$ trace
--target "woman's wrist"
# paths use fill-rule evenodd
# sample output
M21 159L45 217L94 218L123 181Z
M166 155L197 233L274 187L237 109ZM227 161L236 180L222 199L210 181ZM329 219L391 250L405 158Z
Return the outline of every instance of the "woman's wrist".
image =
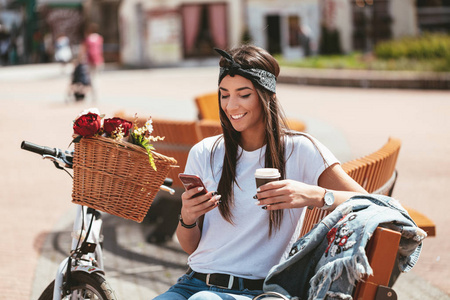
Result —
M324 203L324 196L326 192L326 189L322 187L318 186L314 186L314 190L310 198L310 204L308 205L308 209L312 209L315 207L319 208L323 207Z
M179 216L179 221L181 226L188 229L191 229L197 226L197 221L193 222L186 222L188 223L184 222L184 221L181 214Z

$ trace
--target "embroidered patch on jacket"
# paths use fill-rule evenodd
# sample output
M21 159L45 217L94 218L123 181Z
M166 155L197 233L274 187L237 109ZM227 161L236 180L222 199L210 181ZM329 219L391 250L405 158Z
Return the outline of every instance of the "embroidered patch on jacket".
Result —
M341 222L347 217L345 216L339 221L337 225L330 230L327 234L328 246L325 252L325 257L329 256L333 257L338 254L351 248L352 248L356 241L349 241L349 237L355 232L348 226L347 222L350 222L356 218L356 214L351 214L345 222Z

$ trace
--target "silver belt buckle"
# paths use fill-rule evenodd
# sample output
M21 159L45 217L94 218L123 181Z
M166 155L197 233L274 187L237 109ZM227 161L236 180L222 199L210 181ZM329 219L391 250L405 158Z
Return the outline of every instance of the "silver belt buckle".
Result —
M232 275L227 275L229 276L229 280L228 285L227 287L218 285L214 285L215 286L219 288L226 289L232 289L234 281L234 276ZM211 274L207 274L206 277L206 285L209 286L213 286L213 284L211 284L209 283L210 277Z

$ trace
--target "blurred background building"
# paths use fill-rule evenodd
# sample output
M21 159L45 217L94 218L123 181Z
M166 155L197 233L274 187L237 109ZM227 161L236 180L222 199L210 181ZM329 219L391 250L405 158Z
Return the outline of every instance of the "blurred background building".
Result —
M369 52L378 41L418 35L425 31L437 31L450 32L450 0L0 0L0 52L2 56L2 64L43 63L53 61L54 43L57 37L63 35L68 36L75 56L84 38L85 30L90 23L97 23L104 38L104 54L106 62L115 62L128 67L144 67L178 65L188 62L202 62L214 56L213 47L228 48L249 41L267 49L273 54L280 54L287 58L297 58L309 55L339 53L348 53L355 50Z

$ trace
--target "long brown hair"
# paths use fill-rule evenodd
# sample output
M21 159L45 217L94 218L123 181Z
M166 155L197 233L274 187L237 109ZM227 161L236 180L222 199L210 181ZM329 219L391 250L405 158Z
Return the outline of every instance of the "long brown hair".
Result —
M265 141L266 146L265 157L265 167L276 168L280 171L281 179L285 179L285 149L284 136L287 131L286 123L283 111L275 94L254 83L255 88L258 94L263 110L265 129ZM221 94L219 89L219 95L220 119L223 132L223 136L225 147L225 154L223 164L223 168L217 191L222 196L219 208L222 217L229 222L233 224L233 216L231 210L234 203L233 194L233 186L236 181L236 166L239 159L238 154L238 147L241 141L241 134L234 129L225 113L220 106ZM261 48L250 45L244 45L233 49L229 52L232 56L234 60L244 68L255 68L265 70L273 74L278 77L280 70L278 63L268 52ZM269 211L269 235L271 235L274 229L278 230L280 228L283 215L283 210ZM222 58L220 61L220 67L229 67L229 62ZM215 150L220 140L219 138L214 145L211 160L212 163Z

